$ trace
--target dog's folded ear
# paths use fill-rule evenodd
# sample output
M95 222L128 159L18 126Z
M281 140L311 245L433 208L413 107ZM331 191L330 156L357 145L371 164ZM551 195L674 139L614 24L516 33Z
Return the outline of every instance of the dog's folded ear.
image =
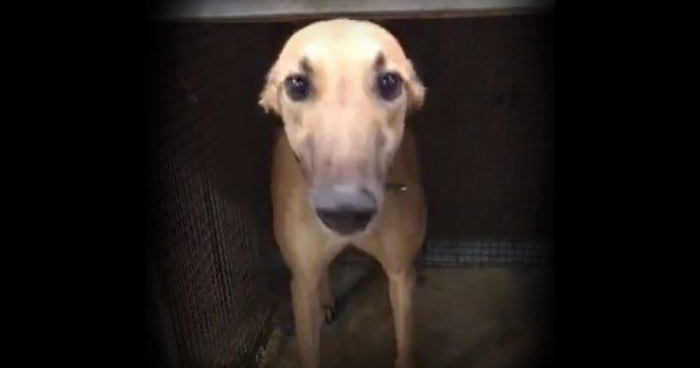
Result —
M405 73L404 79L406 79L408 102L408 108L409 112L418 111L423 105L425 97L426 89L417 73L414 68L413 63L408 59L408 67Z
M267 75L266 77L264 86L262 91L260 94L258 103L264 110L267 113L271 111L275 113L279 114L279 103L278 84L276 80L276 76L273 67Z

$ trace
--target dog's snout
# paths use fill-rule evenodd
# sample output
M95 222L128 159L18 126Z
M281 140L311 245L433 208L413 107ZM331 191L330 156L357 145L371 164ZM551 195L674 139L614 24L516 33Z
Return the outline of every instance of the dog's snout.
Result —
M377 205L375 196L369 190L350 185L351 186L336 186L315 190L312 195L317 215L322 222L330 229L342 235L348 235L365 229L377 211Z

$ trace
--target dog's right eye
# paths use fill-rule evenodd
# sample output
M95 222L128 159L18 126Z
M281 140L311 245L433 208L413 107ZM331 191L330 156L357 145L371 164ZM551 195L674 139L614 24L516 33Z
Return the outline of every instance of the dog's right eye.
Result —
M401 92L402 80L400 76L396 73L392 72L386 72L379 75L376 80L377 88L379 94L383 99L387 101L391 101L395 99L399 96Z
M310 95L311 89L311 84L309 80L306 76L300 75L293 75L286 78L285 83L285 89L288 96L294 101L301 101L305 99Z

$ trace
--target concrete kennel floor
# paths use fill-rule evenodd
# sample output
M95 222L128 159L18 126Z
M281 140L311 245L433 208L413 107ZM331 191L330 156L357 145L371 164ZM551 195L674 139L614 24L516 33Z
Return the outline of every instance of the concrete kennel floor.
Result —
M554 273L552 268L536 267L529 270L514 268L426 268L419 269L416 296L416 317L415 328L417 368L440 367L542 367L551 365L553 333L550 327L553 317ZM334 294L338 299L339 315L332 324L323 326L321 367L392 367L394 348L393 323L386 279L376 264L334 264L331 271ZM288 321L287 328L278 330L268 350L266 367L277 368L297 367L297 348L293 338L292 323Z

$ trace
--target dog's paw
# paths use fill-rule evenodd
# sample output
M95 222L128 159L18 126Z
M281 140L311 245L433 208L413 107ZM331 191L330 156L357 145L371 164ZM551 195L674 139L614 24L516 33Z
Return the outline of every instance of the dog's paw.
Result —
M326 323L329 324L333 322L336 319L337 315L336 301L333 299L330 304L325 304L323 305L324 317Z

